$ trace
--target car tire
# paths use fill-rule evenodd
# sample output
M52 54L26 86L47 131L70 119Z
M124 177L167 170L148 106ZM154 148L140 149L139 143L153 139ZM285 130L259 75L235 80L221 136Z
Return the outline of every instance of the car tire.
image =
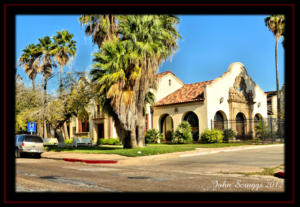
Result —
M16 148L15 151L15 156L16 158L20 158L21 156L21 154L18 148Z
M41 153L37 153L39 154L35 154L35 158L40 159L41 157Z

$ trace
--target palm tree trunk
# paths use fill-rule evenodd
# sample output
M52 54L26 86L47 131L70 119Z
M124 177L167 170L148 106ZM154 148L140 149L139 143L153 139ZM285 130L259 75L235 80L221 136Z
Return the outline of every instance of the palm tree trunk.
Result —
M130 146L131 144L130 148L136 148L137 146L136 132L136 128L134 128L134 129L130 131Z
M47 138L47 130L45 118L45 114L46 100L47 93L46 89L47 85L47 80L44 80L44 97L43 112L43 137L46 138Z
M124 148L134 148L137 146L136 141L136 136L135 134L136 130L129 131L125 129L123 123L122 125L121 121L116 113L112 110L110 114L111 118L112 117L115 124L115 127L119 138L122 143ZM135 135L134 136L134 138L131 138L131 134ZM132 133L133 131L134 133L134 134Z
M138 104L137 109L138 107L137 114L138 112L137 131L137 136L138 146L141 147L145 147L145 137L144 133L145 129L145 122L144 111L144 107L145 93L146 95L145 88L145 81L142 80L140 83L140 89L139 94L140 92Z
M276 72L276 82L277 98L277 114L278 130L279 135L280 133L280 121L279 123L280 117L280 98L279 87L279 83L278 66L278 42L279 38L275 38L276 40L275 50Z
M138 147L145 147L145 139L144 130L145 132L144 127L145 127L144 124L140 124L138 127L138 134L137 132L138 140ZM139 120L139 122L145 122L144 117L143 120Z
M62 95L62 87L63 89L62 79L63 67L64 66L60 65L60 83L59 87L60 91L60 95Z

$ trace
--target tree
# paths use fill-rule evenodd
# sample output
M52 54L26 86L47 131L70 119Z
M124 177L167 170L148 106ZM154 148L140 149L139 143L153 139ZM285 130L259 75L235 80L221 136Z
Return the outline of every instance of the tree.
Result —
M45 36L44 38L39 38L39 44L37 45L40 52L40 54L39 58L41 63L40 62L39 70L42 74L43 78L43 82L44 96L43 94L44 105L43 110L45 110L46 105L47 101L47 84L49 79L53 77L52 67L56 67L56 65L53 60L53 52L52 54L53 48L53 44L49 36ZM47 138L47 131L45 119L43 118L44 138ZM43 116L44 118L44 111L43 112Z
M60 91L60 96L62 93L63 87L62 83L62 79L63 67L70 61L70 57L72 57L76 55L76 41L72 40L72 39L74 35L65 30L62 30L62 32L57 32L57 35L52 37L54 41L54 48L51 52L51 53L56 55L56 60L60 66L60 83L59 87Z
M34 90L35 92L35 79L39 71L38 70L38 58L40 55L41 54L36 44L29 44L24 50L23 48L23 52L21 56L18 61L19 62L19 66L23 66L25 71L28 76L32 81L33 92Z
M176 27L178 20L176 17L167 15L127 15L125 16L117 16L116 34L106 40L103 37L99 47L101 50L94 54L94 64L91 73L93 80L98 86L98 97L103 107L114 119L118 134L123 143L125 148L133 148L137 146L145 146L144 127L144 107L147 93L155 85L156 73L159 65L171 55L177 49L177 40L179 36Z
M25 86L23 82L20 80L16 82L16 91L15 96L16 100L15 113L16 120L15 131L20 133L26 131L27 127L27 122L34 121L39 117L31 117L32 112L36 110L41 108L43 104L42 100L40 98L42 94L42 91L39 86L35 91L33 91Z
M64 139L61 135L60 131L59 131L72 116L76 116L84 120L88 119L88 113L86 107L90 101L91 97L92 97L92 93L90 89L90 85L88 83L89 80L83 74L74 72L76 73L69 73L64 79L64 89L67 93L63 94L60 98L51 102L47 111L46 110L47 119L58 135L60 143L64 143ZM77 76L80 75L80 77ZM64 137L67 138L69 137Z
M42 96L40 95L33 96L38 100L40 104L33 107L28 107L35 103L30 98L30 103L27 99L33 94L31 93L24 99L28 101L22 101L21 96L25 94L18 92L19 95L16 97L20 97L17 101L17 109L28 109L20 113L18 121L24 125L19 125L22 126L26 125L26 120L46 123L54 129L55 133L55 137L57 137L60 144L64 143L66 137L63 137L63 125L73 116L77 116L81 118L87 114L86 107L90 100L90 97L92 97L92 93L89 85L87 85L85 81L82 81L85 77L78 78L78 74L74 74L68 73L68 75L63 79L64 83L64 89L67 93L63 94L60 98L50 97L52 96L47 95L47 100L46 104L38 97ZM42 91L39 93L42 94Z
M284 15L271 15L268 17L264 18L265 24L273 34L275 38L275 53L276 71L276 80L277 98L277 115L278 121L280 118L280 101L279 84L278 65L278 42L282 35L283 35L285 26L285 19Z
M54 47L51 53L55 55L56 60L60 66L60 83L59 87L60 95L62 95L63 89L62 75L63 71L63 67L70 61L70 57L72 57L76 55L76 41L72 40L73 36L73 34L71 34L67 31L66 30L62 30L62 32L57 32L57 35L52 37L54 41ZM64 123L63 127L65 136L68 140L69 136L66 123Z
M117 33L117 25L116 21L117 17L116 15L109 14L107 15L83 15L79 18L79 22L80 22L82 26L86 26L85 29L85 33L92 36L93 43L97 44L100 49L101 47L103 42L112 40L116 35Z
M170 56L172 55L177 48L177 39L180 37L175 26L180 21L177 17L170 15L141 15L139 16L122 16L122 21L120 21L120 32L123 41L127 42L134 47L133 51L137 53L136 63L141 69L141 75L139 79L137 90L136 89L137 97L136 105L138 112L137 132L138 140L138 146L145 146L144 131L145 123L143 113L143 105L146 95L150 88L154 87L156 80L156 72L160 64Z

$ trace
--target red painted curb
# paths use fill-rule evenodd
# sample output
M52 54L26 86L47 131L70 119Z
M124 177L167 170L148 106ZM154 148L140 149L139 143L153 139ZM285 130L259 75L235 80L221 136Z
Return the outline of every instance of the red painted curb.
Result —
M117 161L111 160L84 160L80 159L68 158L64 158L61 160L72 162L83 162L91 164L106 163L117 163Z
M276 173L275 172L274 176L280 178L284 178L285 174L283 171L281 171Z

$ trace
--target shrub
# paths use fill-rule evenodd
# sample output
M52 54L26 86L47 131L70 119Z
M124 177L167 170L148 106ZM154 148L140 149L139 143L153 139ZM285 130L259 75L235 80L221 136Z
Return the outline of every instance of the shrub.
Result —
M191 128L190 124L186 121L182 121L180 125L177 128L175 132L174 136L172 140L172 143L180 144L191 143L193 142L193 137Z
M73 139L65 139L64 142L66 144L72 144L73 143Z
M149 129L146 133L145 137L145 141L147 144L150 143L160 143L160 142L162 138L162 136L160 132L156 129Z
M215 129L211 130L207 129L201 134L201 142L206 143L222 143L223 141L223 135L222 131Z
M258 138L263 138L269 134L267 125L266 125L265 121L259 121L255 126L255 137Z
M236 135L235 131L234 131L230 128L228 129L224 129L223 132L223 142L228 143L230 139L232 139L237 136Z
M170 130L169 130L166 132L165 139L167 142L171 142L172 141L174 136L174 132Z
M106 138L108 139L101 138L100 140L99 138L98 144L101 145L120 145L120 140L115 138Z

